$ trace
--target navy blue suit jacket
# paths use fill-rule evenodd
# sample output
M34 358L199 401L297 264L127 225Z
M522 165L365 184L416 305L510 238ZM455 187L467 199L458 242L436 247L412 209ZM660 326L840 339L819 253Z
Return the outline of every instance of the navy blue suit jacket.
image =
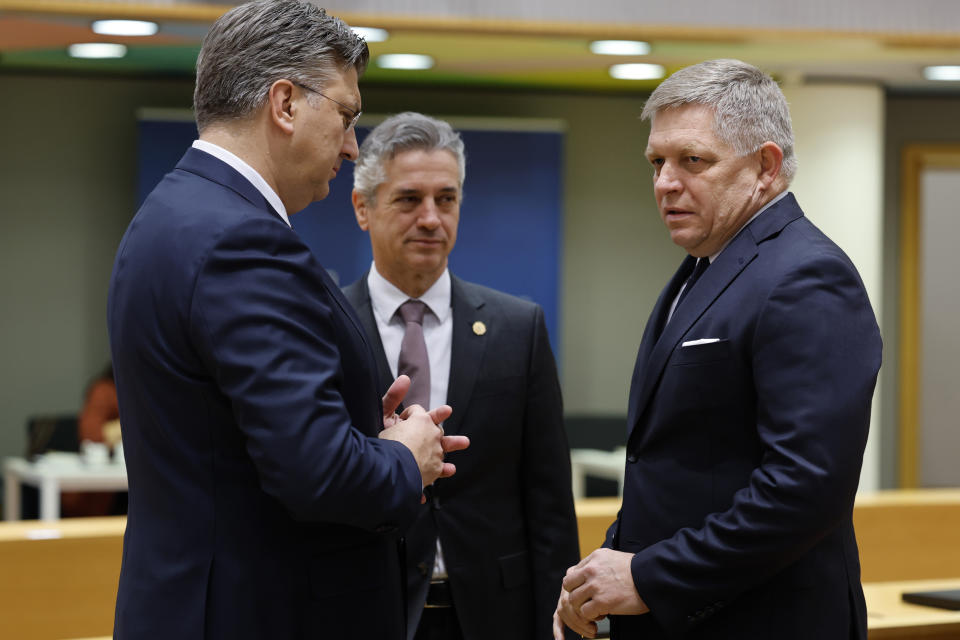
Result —
M881 338L860 276L844 253L805 218L791 193L755 219L736 236L690 291L669 323L665 323L668 308L695 262L689 256L658 299L643 336L630 393L627 460L622 510L608 534L607 545L636 554L631 563L636 589L652 611L648 615L615 617L612 621L613 638L689 638L866 639L866 622L852 512L868 430L871 402L881 358ZM688 341L719 340L684 346Z
M115 632L117 638L239 639L345 637L402 639L404 623L401 577L395 532L407 528L416 516L422 480L411 452L399 443L376 439L383 418L372 352L351 309L309 249L244 177L211 155L192 148L154 190L131 223L119 247L110 287L108 321L129 479L129 512L117 602Z
M435 557L436 539L440 538L460 626L465 640L546 640L551 637L552 616L566 569L578 561L579 551L571 482L569 452L564 429L560 387L541 307L535 304L452 276L451 300L453 319L451 366L447 399L454 413L444 424L445 433L470 436L470 449L447 456L458 467L455 476L437 481L431 489L431 500L421 507L416 522L407 533L409 610L408 638L412 638L423 607ZM373 342L380 373L380 388L386 390L392 379L372 309L365 276L344 290ZM476 322L483 322L483 331L473 330Z

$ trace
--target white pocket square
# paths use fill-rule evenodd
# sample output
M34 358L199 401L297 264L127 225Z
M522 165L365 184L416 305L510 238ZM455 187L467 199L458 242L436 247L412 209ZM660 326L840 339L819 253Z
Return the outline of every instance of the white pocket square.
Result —
M695 346L712 343L719 342L720 338L705 338L701 339L687 341L682 343L681 347L686 347Z

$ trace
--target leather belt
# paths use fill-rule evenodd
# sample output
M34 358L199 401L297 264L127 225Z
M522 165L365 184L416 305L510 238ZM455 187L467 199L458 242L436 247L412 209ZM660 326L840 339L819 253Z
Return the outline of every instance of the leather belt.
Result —
M435 579L430 582L427 593L425 604L425 608L448 608L453 607L453 599L449 581L445 579Z

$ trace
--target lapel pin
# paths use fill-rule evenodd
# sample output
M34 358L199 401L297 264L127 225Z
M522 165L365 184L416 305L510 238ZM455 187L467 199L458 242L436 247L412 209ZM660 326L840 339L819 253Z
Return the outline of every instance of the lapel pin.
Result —
M472 326L473 331L477 336L481 336L485 334L487 330L486 325L481 321L475 321Z

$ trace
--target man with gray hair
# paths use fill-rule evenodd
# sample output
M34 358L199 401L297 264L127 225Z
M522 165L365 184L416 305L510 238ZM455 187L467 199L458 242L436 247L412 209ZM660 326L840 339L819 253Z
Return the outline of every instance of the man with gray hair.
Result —
M529 640L550 638L553 611L564 570L579 557L570 473L569 452L564 431L560 389L542 310L538 305L452 276L446 265L457 236L465 172L464 143L448 123L415 112L393 115L374 129L363 142L354 173L353 201L358 225L369 233L374 261L367 275L344 290L374 342L381 390L398 374L410 374L412 400L426 406L448 403L454 414L443 424L447 433L469 435L472 444L468 455L452 454L458 473L427 488L428 499L407 534L408 640Z
M599 619L611 616L611 638L665 638L841 640L866 639L866 614L851 514L869 425L871 401L882 354L879 330L862 281L848 257L805 217L788 186L797 166L787 102L773 79L754 67L736 60L713 60L677 71L654 91L642 114L652 124L645 155L651 164L658 209L673 241L689 254L661 294L645 327L629 398L627 455L622 508L602 547L567 571L557 609L554 632L559 639L562 622L587 637L594 637Z
M129 513L116 606L114 638L301 639L326 637L403 639L404 617L400 534L416 519L424 485L454 473L443 452L467 446L466 437L444 437L441 425L451 408L410 407L399 417L394 412L410 382L403 376L380 399L370 346L351 307L289 223L288 216L325 197L342 161L357 158L354 125L361 109L357 81L368 60L367 46L344 23L306 1L262 0L230 9L209 30L198 59L195 104L199 138L148 197L120 242L110 286L108 320L129 480Z

